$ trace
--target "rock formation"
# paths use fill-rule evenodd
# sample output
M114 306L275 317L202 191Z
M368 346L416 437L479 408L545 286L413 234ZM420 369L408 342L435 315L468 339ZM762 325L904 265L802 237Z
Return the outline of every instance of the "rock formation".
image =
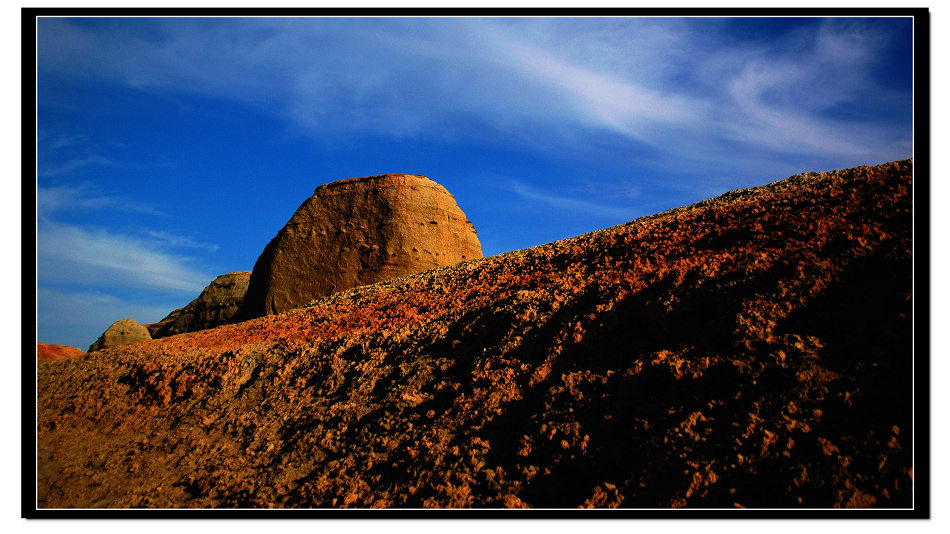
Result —
M152 339L148 330L145 326L130 318L126 318L115 322L99 337L97 341L90 346L88 352L92 352L118 346Z
M157 339L161 337L174 334L163 334L170 326L181 314L184 309L184 307L174 310L161 320L159 322L146 324L144 325L147 329L153 339Z
M794 515L804 509L875 506L887 514L918 508L929 487L926 410L914 410L914 377L925 373L929 353L913 346L914 299L912 161L800 176L762 187L740 191L578 237L336 293L306 309L111 350L108 358L88 357L40 364L37 374L36 502L39 508L358 508L493 507L767 508Z
M37 361L51 361L69 358L85 354L82 350L74 347L55 344L48 344L37 341Z
M424 176L401 174L386 174L343 180L320 186L298 209L285 226L266 247L254 266L248 289L238 317L244 319L279 313L304 305L334 292L482 257L481 248L473 225L458 206L454 198L444 187Z
M153 339L188 332L193 332L223 325L236 313L247 290L251 273L247 270L220 275L206 287L198 297L187 305L172 312L158 323L146 325Z

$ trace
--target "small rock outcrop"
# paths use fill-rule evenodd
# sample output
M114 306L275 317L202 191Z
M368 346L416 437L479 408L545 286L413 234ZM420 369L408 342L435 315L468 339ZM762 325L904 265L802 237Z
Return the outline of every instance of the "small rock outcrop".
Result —
M247 290L251 272L247 271L239 271L220 275L206 287L198 297L187 305L172 312L158 323L146 325L153 339L189 332L193 332L216 327L227 323L238 310Z
M153 339L145 326L130 318L126 318L115 322L99 337L97 341L90 346L88 352L92 352L118 346Z
M241 320L284 312L335 292L357 286L370 284L482 257L481 247L474 226L459 207L454 198L444 187L422 175L385 174L343 180L320 186L300 207L264 250L254 266L248 289L237 318Z
M37 341L37 361L51 361L70 358L84 354L82 350L75 347L55 344L48 344Z

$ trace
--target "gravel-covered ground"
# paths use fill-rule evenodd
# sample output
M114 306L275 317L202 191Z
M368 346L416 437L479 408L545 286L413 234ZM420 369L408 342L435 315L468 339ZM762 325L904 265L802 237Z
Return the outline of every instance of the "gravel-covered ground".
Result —
M38 364L38 507L910 507L912 494L911 160L829 173L805 174L574 238L339 293L289 313Z

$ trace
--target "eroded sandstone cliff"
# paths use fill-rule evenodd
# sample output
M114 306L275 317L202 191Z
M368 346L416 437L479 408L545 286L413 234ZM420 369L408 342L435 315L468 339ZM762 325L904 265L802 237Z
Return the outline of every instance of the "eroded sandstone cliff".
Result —
M445 188L424 176L401 174L387 174L343 180L320 186L298 209L274 239L268 244L255 264L239 318L244 319L284 312L335 292L481 257L481 247L474 227Z

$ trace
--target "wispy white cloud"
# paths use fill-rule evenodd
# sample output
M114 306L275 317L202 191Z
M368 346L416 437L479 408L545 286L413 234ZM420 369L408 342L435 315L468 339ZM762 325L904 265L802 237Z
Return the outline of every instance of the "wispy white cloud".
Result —
M45 221L38 224L37 245L38 277L41 281L62 281L87 285L122 286L136 288L149 288L198 293L212 277L193 268L193 259L163 251L151 242L131 236L118 234L105 229L84 227Z
M158 215L164 215L149 206L128 202L118 198L97 194L93 186L86 184L71 186L42 187L37 189L37 267L40 282L60 281L83 285L122 286L136 288L149 288L183 292L198 292L212 278L194 266L195 262L192 258L171 252L175 248L201 248L213 251L217 249L215 245L197 242L190 237L178 236L165 230L148 230L143 238L103 228L62 222L59 216L68 211L108 210L118 212L130 210Z
M55 213L70 210L105 209L124 212L138 212L163 217L170 217L169 215L149 205L98 193L94 185L85 181L70 185L60 185L37 188L37 211L38 217L46 219L53 217Z
M651 144L656 140L654 133L659 125L675 128L703 121L708 104L702 99L658 88L633 78L625 68L634 68L629 64L618 60L610 61L604 58L621 58L631 50L625 38L619 43L598 41L597 53L603 54L593 61L578 56L576 51L567 50L548 35L526 34L523 27L486 24L475 30L492 53L493 61L504 71L510 73L524 85L533 86L536 94L554 105L535 108L542 117L576 122L584 127L601 128ZM619 37L603 28L586 28L582 25L579 32L597 41L596 37ZM660 58L640 54L636 72L653 67ZM566 29L557 24L545 28L545 32L561 33ZM627 32L636 33L642 25L635 23ZM575 39L571 43L587 48ZM612 64L616 71L604 67ZM518 86L512 86L509 90L516 91ZM633 51L642 48L634 44Z
M910 137L909 120L895 137L894 124L861 122L829 112L862 100L888 101L867 76L888 31L873 25L835 20L805 31L777 37L775 42L744 43L717 32L718 21L618 18L552 19L160 19L141 25L113 22L90 24L46 19L40 26L40 65L48 72L81 72L145 89L192 92L237 100L281 116L318 139L333 140L349 134L451 138L471 136L509 140L562 153L582 146L590 132L606 132L654 149L655 158L699 161L721 159L723 151L771 151L815 156L885 154L906 157L900 151Z
M615 182L587 181L582 188L583 193L588 194L623 199L634 199L643 195L643 186L628 182Z
M42 177L50 177L69 173L88 166L115 166L114 162L101 156L95 155L72 159L57 164L45 165L41 165L38 171L38 175Z
M750 146L759 146L781 151L809 154L872 155L891 144L893 132L888 124L870 124L826 114L840 105L863 100L866 104L886 97L887 91L875 89L869 81L869 70L882 43L874 28L860 27L831 20L821 25L816 33L796 36L801 44L791 50L761 51L747 58L739 70L727 79L725 86L728 97L719 108L734 112L729 118L719 115L717 131L723 136L741 141Z
M99 196L92 193L93 187L88 184L77 184L70 186L63 186L41 187L37 188L37 212L40 217L50 217L53 213L66 209L97 209L115 205L115 199L103 196Z
M549 207L570 212L580 212L586 215L598 217L604 217L617 220L630 220L636 217L636 210L629 208L620 208L607 206L576 198L556 195L540 191L517 180L511 180L511 191L523 198L543 204Z
M146 232L149 237L159 242L175 247L179 247L201 249L207 250L211 252L215 252L221 248L217 245L201 242L195 240L189 236L185 236L177 235L167 231L160 231L150 230Z
M86 141L87 137L83 135L68 135L62 132L50 132L47 130L39 130L37 133L37 143L52 151L60 150L77 144Z

